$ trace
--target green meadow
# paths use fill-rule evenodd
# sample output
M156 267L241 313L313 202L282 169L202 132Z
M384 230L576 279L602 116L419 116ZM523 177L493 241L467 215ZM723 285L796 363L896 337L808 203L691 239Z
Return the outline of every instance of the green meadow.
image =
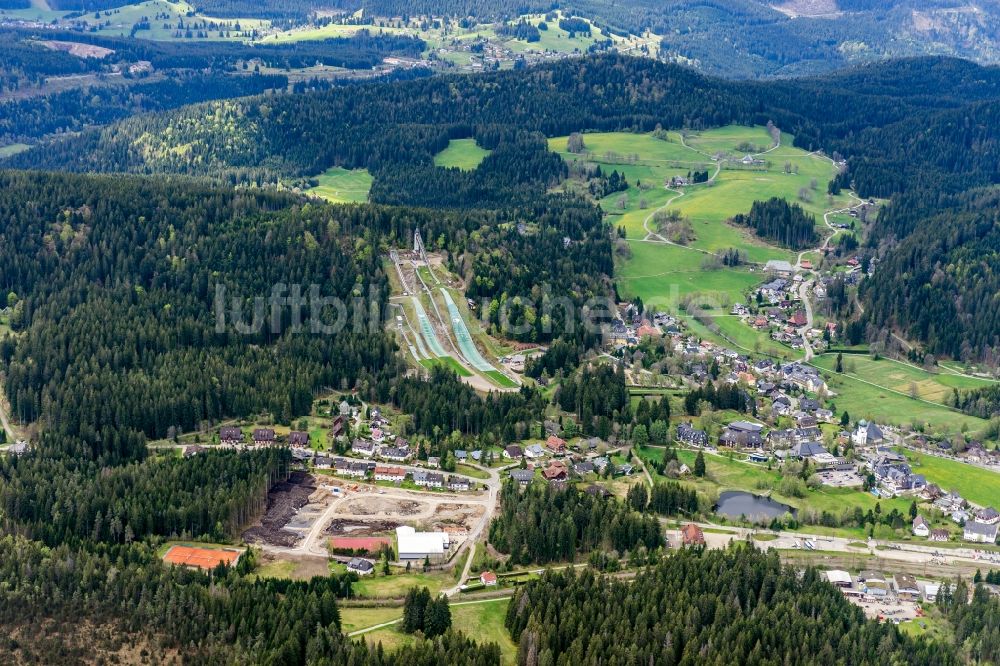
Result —
M509 597L485 601L452 603L450 607L453 628L480 642L493 642L499 645L501 652L501 664L508 666L516 663L517 648L504 627L504 621L509 603ZM375 608L341 608L342 622L346 632L387 622L402 617L402 608ZM371 645L381 644L384 650L391 650L416 642L416 636L401 632L400 625L396 624L360 635Z
M935 431L954 433L964 430L977 433L987 425L985 420L967 415L925 398L911 398L909 383L901 390L897 390L895 380L876 376L871 381L847 372L840 374L827 370L824 366L834 367L835 357L823 356L813 360L813 364L823 369L828 386L835 395L831 396L837 412L847 411L854 421L863 418L881 423L912 427L921 427ZM845 369L849 368L852 361L860 368L865 357L852 357L845 357ZM934 379L924 379L925 386L931 383ZM890 369L886 367L886 375L890 374ZM868 372L876 372L869 367ZM894 366L891 371L898 371Z
M947 370L932 373L913 365L888 359L874 360L867 356L855 355L846 355L843 360L844 369L848 375L909 396L914 395L924 400L944 404L955 389L962 390L981 388L994 384L994 381L961 375ZM836 367L836 354L825 354L815 358L813 364L832 373Z
M622 297L641 297L646 303L676 311L679 303L692 296L713 316L727 315L732 303L744 300L746 292L763 278L747 268L711 267L711 255L732 248L740 249L752 263L762 263L774 258L794 262L796 253L770 245L726 221L734 215L748 211L754 201L778 197L799 203L821 223L824 210L849 204L848 196L829 197L824 192L835 171L829 159L792 147L792 136L782 135L781 144L769 151L772 141L765 127L730 126L696 133L665 132L658 136L623 132L585 133L583 153L569 153L566 137L549 138L549 147L568 161L600 165L602 171L619 170L631 184L627 191L610 195L599 202L614 227L624 229L632 256L617 259L616 273ZM645 241L647 229L655 231L653 217L658 210L676 210L690 220L693 238L684 246ZM774 347L765 334L752 331L735 322L720 320L717 326L744 348ZM739 159L743 144L751 144L764 151L757 157L766 163L752 170L736 165L723 165L713 158L720 153ZM712 182L675 190L664 187L672 177L705 170L716 176Z
M316 195L335 203L362 203L367 201L373 178L366 169L360 169L348 170L341 167L333 167L316 177L318 184L306 191L310 194Z
M942 489L958 491L961 496L974 503L984 506L997 506L1000 502L1000 473L954 460L916 453L911 450L903 450L912 465L914 472L922 474L931 482L939 485Z
M446 148L434 156L434 164L439 167L450 168L457 168L468 171L477 168L482 161L491 151L479 147L474 139L463 139L451 140Z

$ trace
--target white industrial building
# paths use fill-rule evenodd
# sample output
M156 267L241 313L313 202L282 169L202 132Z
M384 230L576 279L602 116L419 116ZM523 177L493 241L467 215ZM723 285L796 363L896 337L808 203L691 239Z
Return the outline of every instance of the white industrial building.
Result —
M398 560L416 560L426 558L443 557L445 552L450 546L449 534L442 532L417 532L413 527L407 526L396 527Z

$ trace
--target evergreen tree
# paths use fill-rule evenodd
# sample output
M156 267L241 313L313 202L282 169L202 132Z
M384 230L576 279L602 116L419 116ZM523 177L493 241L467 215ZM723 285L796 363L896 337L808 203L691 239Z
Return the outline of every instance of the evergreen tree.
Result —
M703 478L706 473L706 465L703 451L699 450L695 459L693 472L696 477Z

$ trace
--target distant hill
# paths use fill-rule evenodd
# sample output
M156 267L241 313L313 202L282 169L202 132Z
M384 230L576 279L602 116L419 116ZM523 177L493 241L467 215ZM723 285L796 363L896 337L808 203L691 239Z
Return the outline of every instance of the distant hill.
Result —
M306 19L311 13L352 12L362 9L369 15L388 17L445 16L488 22L511 19L526 13L542 13L555 9L590 19L601 28L612 33L640 35L648 31L663 37L662 48L672 56L694 64L703 71L731 77L750 78L799 75L829 71L853 63L893 57L920 55L954 55L991 63L1000 60L1000 7L994 3L972 4L964 0L652 0L569 0L562 2L534 0L307 0L273 3L256 0L202 0L194 4L207 15Z

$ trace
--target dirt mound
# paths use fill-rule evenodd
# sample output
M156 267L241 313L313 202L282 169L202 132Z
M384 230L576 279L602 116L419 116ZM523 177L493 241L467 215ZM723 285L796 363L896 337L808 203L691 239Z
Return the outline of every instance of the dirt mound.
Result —
M249 543L262 543L275 546L294 547L303 538L302 534L284 529L302 507L309 503L309 498L317 491L316 478L304 472L293 472L286 481L275 484L268 494L266 511L259 525L250 528L244 532L243 537Z
M326 528L325 533L330 535L341 536L345 535L354 536L371 536L377 534L393 531L400 524L392 521L380 520L363 521L334 519Z
M373 496L358 497L350 501L344 506L342 512L348 515L352 514L362 516L381 514L396 514L404 516L416 515L426 508L426 504L412 500Z

